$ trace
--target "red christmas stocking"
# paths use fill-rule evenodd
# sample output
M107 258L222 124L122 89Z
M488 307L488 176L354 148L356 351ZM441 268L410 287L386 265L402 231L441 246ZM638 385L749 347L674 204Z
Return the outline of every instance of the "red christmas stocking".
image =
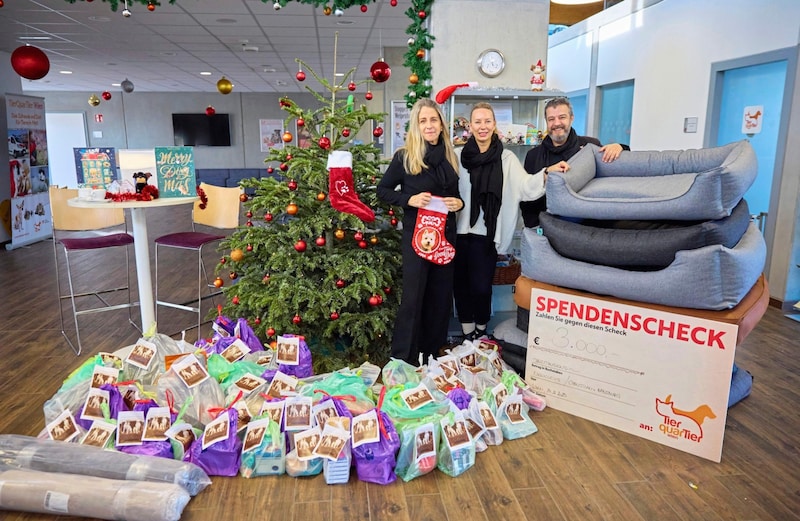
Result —
M447 264L453 260L455 253L455 248L445 239L445 225L448 211L441 197L433 197L427 207L418 209L412 244L415 251L420 257L440 265Z
M329 172L329 190L331 206L337 210L354 215L365 222L372 222L375 218L374 211L359 200L355 191L352 167L352 154L347 151L334 151L329 154L327 165Z

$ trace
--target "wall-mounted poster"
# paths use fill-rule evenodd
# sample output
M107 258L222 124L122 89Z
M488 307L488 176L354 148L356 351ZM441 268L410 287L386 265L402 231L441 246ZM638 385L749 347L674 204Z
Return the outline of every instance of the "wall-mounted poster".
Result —
M155 147L157 185L159 190L159 197L188 197L196 194L196 180L194 160L192 147Z
M283 144L282 136L284 132L283 121L279 119L260 119L259 122L261 145L261 152L268 152L273 148L283 148L284 142Z
M111 148L74 148L78 187L104 188L117 179L117 170L115 149Z
M0 242L12 241L5 246L10 249L29 244L48 237L52 234L52 220L50 212L48 190L50 181L48 152L45 122L45 106L43 98L6 94L7 136L9 171L8 184L0 183L0 216L2 223L0 230Z
M410 110L407 106L405 101L392 101L391 104L391 153L392 157L396 151L404 145L409 119Z

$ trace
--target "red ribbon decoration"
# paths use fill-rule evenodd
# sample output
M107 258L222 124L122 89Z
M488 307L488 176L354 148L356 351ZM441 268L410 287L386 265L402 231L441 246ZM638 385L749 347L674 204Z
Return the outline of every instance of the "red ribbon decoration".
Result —
M236 397L228 406L220 408L221 407L213 407L206 410L215 419L223 412L231 409L238 400L242 398L244 392L240 390Z
M335 398L340 400L353 401L353 402L357 401L357 398L353 395L331 395L325 391L323 390L317 389L313 391L315 392L313 393L319 393L323 394L327 397Z
M388 440L389 437L384 424L382 416L380 413L382 405L386 392L386 386L383 386L380 393L378 403L376 407L378 423L381 431L385 438Z
M166 388L165 395L168 406L171 414L177 414L178 411L175 410L174 405L174 396L171 390Z

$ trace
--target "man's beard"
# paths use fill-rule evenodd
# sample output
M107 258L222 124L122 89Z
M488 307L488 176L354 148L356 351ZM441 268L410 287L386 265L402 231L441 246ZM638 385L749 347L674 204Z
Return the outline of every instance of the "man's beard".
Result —
M565 128L553 129L556 130L562 130L563 134L557 137L551 132L550 136L553 143L558 146L565 144L569 135L569 131Z

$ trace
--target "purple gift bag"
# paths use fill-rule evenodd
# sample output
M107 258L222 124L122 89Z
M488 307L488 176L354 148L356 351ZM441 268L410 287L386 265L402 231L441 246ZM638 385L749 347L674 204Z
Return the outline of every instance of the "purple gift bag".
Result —
M396 465L396 455L400 445L399 436L390 417L380 409L385 392L385 386L381 393L376 410L380 429L380 438L378 442L365 443L353 448L352 452L358 477L362 481L384 485L394 482L397 478L394 469Z
M226 438L203 448L206 438L210 434L208 430L200 437L193 442L183 460L196 464L210 476L236 476L239 471L242 442L237 435L238 413L232 405L220 414L227 415L228 426Z

